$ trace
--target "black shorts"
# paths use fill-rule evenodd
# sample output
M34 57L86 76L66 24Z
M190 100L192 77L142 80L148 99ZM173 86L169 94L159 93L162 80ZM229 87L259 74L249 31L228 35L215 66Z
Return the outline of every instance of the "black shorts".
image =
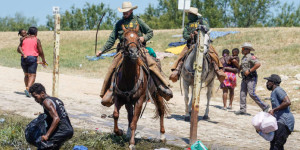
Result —
M27 56L27 58L23 58L23 55L21 58L21 65L24 73L36 74L37 66L38 66L37 61L37 57L35 56Z

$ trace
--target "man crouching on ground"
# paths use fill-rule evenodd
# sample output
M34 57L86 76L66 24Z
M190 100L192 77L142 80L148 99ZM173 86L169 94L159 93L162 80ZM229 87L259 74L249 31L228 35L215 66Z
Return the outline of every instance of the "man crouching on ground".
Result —
M39 83L35 83L30 87L29 91L34 98L36 102L43 106L44 110L44 112L47 116L46 121L48 126L47 129L47 133L41 137L43 142L44 141L45 141L53 143L53 148L51 149L59 149L62 145L62 144L73 136L73 128L71 124L67 113L64 107L64 105L62 101L55 97L52 97L48 96L43 85Z

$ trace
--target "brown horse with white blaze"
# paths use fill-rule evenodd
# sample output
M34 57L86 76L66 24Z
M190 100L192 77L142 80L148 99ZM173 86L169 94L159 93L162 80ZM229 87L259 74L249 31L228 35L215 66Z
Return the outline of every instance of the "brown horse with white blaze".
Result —
M124 32L123 35L124 39L122 44L123 46L122 52L123 56L123 60L119 67L118 66L114 77L115 85L113 91L114 91L113 98L115 105L113 114L114 120L114 130L115 134L120 136L123 135L123 131L118 128L119 110L124 104L128 113L128 127L127 134L130 138L130 149L134 149L135 142L134 138L137 127L137 122L141 114L143 104L149 97L151 95L156 106L157 114L160 118L160 124L161 140L166 140L164 135L165 131L164 126L164 115L166 111L165 100L154 90L149 90L153 88L153 82L150 76L149 70L145 67L145 63L143 63L142 59L145 50L140 41L138 36L139 26L134 29L126 29L123 24L122 28ZM147 95L148 90L150 94Z

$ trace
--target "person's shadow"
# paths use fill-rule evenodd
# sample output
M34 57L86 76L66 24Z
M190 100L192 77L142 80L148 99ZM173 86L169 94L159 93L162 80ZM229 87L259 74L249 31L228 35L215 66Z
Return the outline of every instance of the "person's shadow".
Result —
M25 93L24 92L20 92L16 91L13 93L20 95L25 95Z
M179 121L183 121L190 122L190 117L187 117L184 115L171 114L171 115L165 118L170 119L175 119ZM220 123L219 122L210 120L211 119L203 119L203 116L198 116L198 122L202 120L205 121L216 124Z
M224 108L222 106L216 105L209 105L214 107L222 110ZM226 111L234 113L237 112L231 109ZM246 113L242 115L251 116L251 114L250 113ZM225 111L225 110L224 109L224 111Z

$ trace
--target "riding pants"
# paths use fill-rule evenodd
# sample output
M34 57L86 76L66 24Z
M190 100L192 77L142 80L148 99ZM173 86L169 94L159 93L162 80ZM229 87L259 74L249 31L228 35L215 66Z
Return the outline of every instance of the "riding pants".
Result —
M174 71L177 67L180 61L184 61L182 60L185 55L188 51L188 46L185 46L183 50L181 52L177 59L171 68L171 71Z
M104 95L107 90L109 89L112 78L112 74L115 72L116 68L122 61L122 55L120 51L114 58L111 65L108 70L107 75L106 73L105 79L103 83L100 95L100 96L102 99ZM150 71L167 87L169 87L169 83L164 77L161 72L161 70L158 66L157 62L152 58L148 52L143 49L143 53L146 55L145 58Z

